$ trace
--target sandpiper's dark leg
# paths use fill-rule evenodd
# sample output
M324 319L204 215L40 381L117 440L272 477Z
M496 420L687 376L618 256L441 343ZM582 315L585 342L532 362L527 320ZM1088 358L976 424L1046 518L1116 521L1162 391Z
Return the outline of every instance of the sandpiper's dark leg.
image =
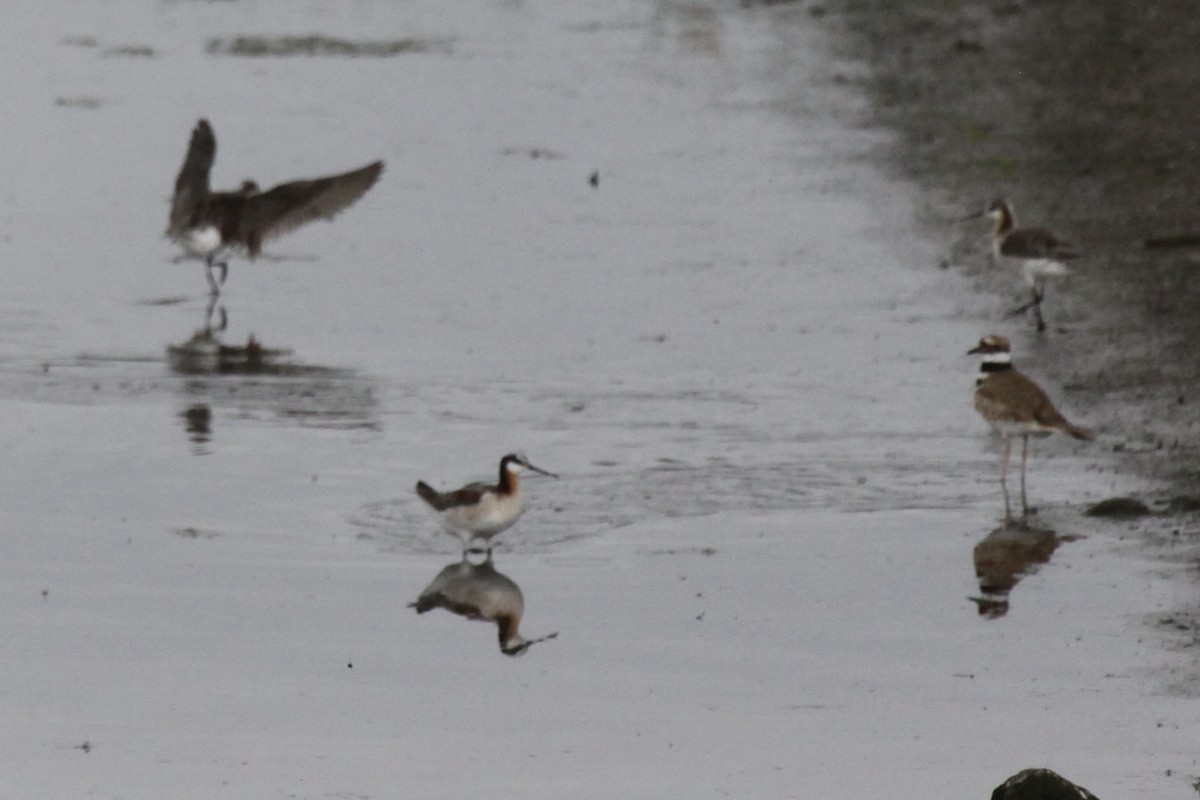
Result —
M1021 499L1023 516L1027 516L1031 513L1027 502L1026 493L1026 470L1027 464L1028 442L1029 438L1027 434L1023 436L1021 471Z
M210 287L210 292L214 297L220 293L220 288L219 284L215 279L213 275L213 267L214 265L211 259L205 261L206 269L206 278Z
M1037 332L1045 332L1046 326L1040 308L1041 302L1044 296L1044 290L1034 286L1033 293L1033 298L1032 307L1035 313Z
M206 277L210 286L211 293L214 295L219 294L221 285L226 281L228 266L226 261L215 262L211 256L206 262ZM214 277L212 271L214 266L219 268L221 272L220 280L218 282Z
M1004 315L1006 319L1022 315L1031 309L1035 310L1039 325L1038 330L1044 330L1044 323L1041 318L1040 305L1044 292L1035 286L1031 290L1031 301L1011 310Z

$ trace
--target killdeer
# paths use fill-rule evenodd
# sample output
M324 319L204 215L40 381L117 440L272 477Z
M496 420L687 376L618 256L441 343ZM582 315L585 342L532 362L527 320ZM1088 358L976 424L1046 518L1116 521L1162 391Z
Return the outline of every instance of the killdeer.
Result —
M1023 516L1030 514L1026 496L1026 472L1029 436L1044 436L1057 431L1082 440L1092 440L1093 432L1072 424L1055 408L1041 387L1012 367L1009 341L1004 336L990 335L982 338L977 346L969 351L968 355L983 354L974 395L974 407L984 419L1004 437L1004 451L1001 468L1001 482L1005 503L1005 522L1012 520L1006 480L1013 436L1022 436L1021 476L1021 499Z
M984 211L971 217L987 216L994 221L993 240L993 255L998 263L1006 264L1018 270L1025 286L1031 293L1031 301L1011 311L1006 316L1018 316L1033 308L1038 332L1044 331L1046 327L1040 308L1047 281L1065 279L1070 273L1062 262L1079 257L1076 247L1045 228L1018 228L1012 207L1006 200L997 199L992 201Z
M554 478L558 476L533 465L521 454L508 454L501 459L499 467L499 480L497 484L472 483L453 491L439 492L420 480L416 485L416 493L436 512L442 526L446 531L459 537L466 551L474 540L483 539L490 553L492 538L511 527L523 513L523 500L518 475L525 468Z
M490 553L482 564L471 564L464 553L463 561L445 566L421 594L416 602L409 604L409 608L415 608L419 615L436 608L442 608L469 619L497 623L500 651L506 655L513 656L522 655L534 644L558 637L558 632L534 639L526 639L519 634L519 625L523 616L524 604L522 592L514 581L495 570Z
M356 170L332 176L288 182L263 192L254 181L244 181L238 190L226 192L211 192L208 178L216 153L215 135L207 120L200 119L192 132L188 150L176 180L166 235L180 244L188 257L205 260L207 279L213 295L218 294L227 276L228 263L223 258L232 248L244 249L252 260L260 254L263 242L319 219L328 220L358 200L379 178L384 166L382 161L377 161ZM220 282L213 277L214 265L221 270Z

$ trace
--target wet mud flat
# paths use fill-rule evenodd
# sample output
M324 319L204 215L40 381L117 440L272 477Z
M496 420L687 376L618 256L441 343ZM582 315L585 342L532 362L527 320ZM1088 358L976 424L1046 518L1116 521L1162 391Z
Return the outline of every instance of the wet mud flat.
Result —
M864 73L834 65L830 80L860 84L871 101L859 123L886 127L897 135L875 155L886 170L920 187L924 201L918 216L932 240L944 243L943 269L949 281L964 281L996 303L979 330L1013 336L1016 361L1038 376L1053 376L1052 395L1098 431L1094 469L1116 485L1129 484L1152 513L1111 523L1121 536L1160 545L1169 559L1190 563L1200 558L1200 518L1191 499L1200 494L1200 247L1190 240L1200 231L1200 157L1195 134L1200 128L1200 50L1200 19L1191 3L1128 4L1113 0L1055 0L1048 2L950 0L898 4L879 0L835 0L782 6L763 12L804 15L835 32L847 63L867 64ZM1019 283L1012 273L990 263L988 221L960 221L996 196L1012 200L1020 224L1044 226L1075 242L1084 253L1066 286L1049 288L1044 306L1050 330L1038 335L1029 319L1004 319L1004 312L1017 304ZM1200 643L1200 615L1185 612L1168 623L1194 646ZM945 314L968 315L974 312L947 306Z

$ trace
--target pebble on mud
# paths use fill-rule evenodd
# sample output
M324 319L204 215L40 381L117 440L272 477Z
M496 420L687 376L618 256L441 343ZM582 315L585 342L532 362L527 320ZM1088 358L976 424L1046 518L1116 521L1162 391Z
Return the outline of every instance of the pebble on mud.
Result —
M1093 505L1085 512L1086 516L1124 519L1145 516L1152 513L1148 506L1141 501L1131 497L1113 497L1101 501Z

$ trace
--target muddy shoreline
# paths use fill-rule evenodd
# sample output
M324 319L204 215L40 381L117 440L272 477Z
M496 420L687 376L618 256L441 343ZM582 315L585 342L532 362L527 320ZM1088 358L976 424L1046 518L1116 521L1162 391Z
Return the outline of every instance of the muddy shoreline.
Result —
M881 126L897 134L876 156L883 168L920 188L924 205L917 215L933 240L943 242L947 280L966 280L974 290L996 296L995 314L980 327L1013 337L1019 360L1037 374L1059 376L1054 394L1098 431L1095 471L1128 478L1153 514L1110 523L1122 538L1136 538L1176 564L1200 565L1200 515L1193 500L1200 492L1200 246L1147 248L1147 238L1200 234L1200 103L1200 17L1189 2L1168 2L1149 7L1109 0L889 2L885 0L831 0L792 8L833 32L848 62L867 63L867 75L831 77L861 84L871 101L864 124ZM960 218L1001 195L1014 202L1020 221L1049 227L1076 242L1085 253L1067 286L1050 288L1044 308L1051 329L1039 336L1029 320L1002 318L1018 297L1017 281L988 260L987 222L961 223ZM1200 615L1193 608L1159 622L1191 646L1200 646Z

